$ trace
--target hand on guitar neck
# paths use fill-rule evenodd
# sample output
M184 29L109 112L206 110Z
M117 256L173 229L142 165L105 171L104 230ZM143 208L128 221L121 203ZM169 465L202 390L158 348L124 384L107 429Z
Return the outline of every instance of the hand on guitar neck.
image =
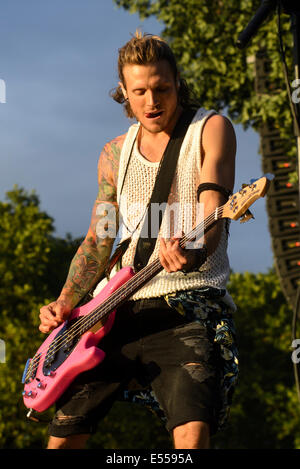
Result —
M186 249L180 245L181 240L183 235L177 235L168 240L161 238L160 243L160 250L159 255L160 263L168 273L179 271L182 271L186 273L192 271L196 268L199 269L202 264L206 261L207 255L207 249L205 245L200 245L204 247L196 249Z

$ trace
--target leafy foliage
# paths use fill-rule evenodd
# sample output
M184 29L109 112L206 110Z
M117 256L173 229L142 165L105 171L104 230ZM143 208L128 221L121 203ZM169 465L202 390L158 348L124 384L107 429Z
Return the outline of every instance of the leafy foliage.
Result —
M173 48L183 76L194 90L204 107L225 110L234 122L258 129L262 122L273 121L288 143L287 151L290 156L296 155L292 123L279 53L276 17L264 24L250 46L243 50L238 50L235 45L238 33L244 28L260 4L260 0L234 0L227 2L220 0L155 0L115 0L116 5L137 13L143 18L155 15L164 25L163 35ZM27 422L21 397L22 387L20 382L25 360L34 353L44 338L38 331L38 311L43 304L56 298L65 279L70 261L80 241L68 237L64 240L53 237L53 219L39 209L39 200L35 193L29 194L16 186L8 193L6 202L0 202L0 308L1 312L0 335L6 346L6 362L0 364L0 448L37 448L46 447L47 427ZM217 448L300 448L299 404L294 387L290 343L290 326L292 314L284 300L276 274L272 271L266 274L236 273L231 275L230 290L238 306L236 317L240 354L240 382L234 397L231 422L229 430L213 438L213 445ZM169 436L159 422L142 408L117 403L99 427L99 431L89 442L89 448L171 448ZM253 59L260 50L266 50L271 63L268 71L269 93L255 94L255 74ZM282 32L287 54L287 62L292 82L292 42L288 15L282 15Z
M0 338L6 342L6 363L0 363L0 448L44 448L47 440L47 426L26 421L21 394L22 390L21 377L26 359L34 353L45 337L38 332L38 311L43 304L54 299L65 278L72 257L80 240L74 240L69 236L64 240L53 237L53 220L45 213L40 210L38 197L34 193L29 194L16 186L7 196L7 202L0 202L0 275L2 280L0 287L0 305L1 311ZM212 443L215 448L300 448L299 404L294 387L291 353L290 323L292 314L286 303L274 271L264 274L232 273L229 288L238 306L236 317L240 354L240 381L235 393L229 429L215 436ZM88 442L88 448L121 449L147 448L152 449L167 449L172 447L170 436L160 422L144 407L132 404L117 402L106 417L99 424L97 433Z
M78 241L69 239L63 240L55 238L50 234L54 231L52 218L39 209L39 199L35 193L28 194L24 189L15 186L13 190L7 193L7 202L0 202L0 276L1 280L0 289L0 309L1 313L0 338L5 341L5 363L0 363L1 378L0 383L0 446L8 448L41 445L41 439L45 437L45 432L39 427L29 428L25 418L25 410L22 403L22 387L21 380L23 369L28 356L32 356L44 338L38 331L40 307L56 297L56 293L65 276L65 269L61 272L61 267L69 264Z
M240 357L240 377L234 398L232 409L230 426L226 432L217 436L215 444L227 448L298 448L300 440L299 424L300 414L300 408L294 383L293 366L291 358L291 332L292 312L286 302L280 288L279 281L273 269L268 274L232 273L229 288L238 307L235 320L237 329Z
M132 13L138 13L142 20L154 15L162 24L162 35L171 46L177 59L181 73L195 93L204 107L219 110L225 110L235 123L241 123L246 129L250 126L257 130L262 123L271 122L279 129L285 142L286 152L294 158L296 154L296 143L294 137L292 119L279 49L278 26L278 18L276 13L271 16L269 21L265 21L249 45L240 51L235 44L239 34L246 26L260 5L260 0L232 0L228 2L221 0L154 0L114 0L116 4ZM283 11L280 16L282 38L286 53L286 59L289 72L289 84L295 79L292 56L292 36L290 28L290 17ZM267 52L271 67L266 71L267 81L267 90L260 94L255 92L255 56L263 51Z

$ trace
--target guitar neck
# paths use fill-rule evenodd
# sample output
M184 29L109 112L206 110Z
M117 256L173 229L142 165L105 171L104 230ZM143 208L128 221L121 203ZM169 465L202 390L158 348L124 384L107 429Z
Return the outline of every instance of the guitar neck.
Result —
M95 315L95 324L100 319L123 303L144 285L160 272L163 268L158 257L154 261L147 265L139 271L129 280L115 291L111 296L94 311ZM220 206L200 223L187 235L183 236L180 240L180 246L184 247L187 242L191 242L196 238L203 235L218 219L223 218L223 206Z
M181 238L179 243L181 247L185 246L187 242L193 242L194 239L206 233L212 226L216 221L223 217L223 206L218 207L189 233ZM142 269L133 277L132 281L135 280L134 285L134 292L139 289L142 285L146 283L152 278L160 272L163 268L160 263L159 259L155 259L152 263L146 266ZM138 282L138 287L136 282Z
M196 240L201 239L206 232L220 219L225 218L236 220L242 216L246 215L245 222L250 217L251 213L246 216L248 207L254 203L259 197L263 197L267 191L273 175L265 175L265 176L253 182L249 185L243 185L240 191L232 195L225 204L217 208L192 230L189 234L182 237L179 243L181 247L185 248L188 242L192 243ZM157 257L151 264L147 265L138 272L124 284L120 287L105 301L89 315L95 323L122 304L145 284L160 272L163 268Z

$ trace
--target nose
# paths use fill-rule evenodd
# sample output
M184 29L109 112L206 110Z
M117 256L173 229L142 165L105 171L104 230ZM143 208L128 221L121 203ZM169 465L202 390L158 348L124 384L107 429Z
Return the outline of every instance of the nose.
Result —
M149 89L147 92L146 101L146 105L150 108L151 106L151 108L155 107L158 103L158 99L157 95L154 90Z

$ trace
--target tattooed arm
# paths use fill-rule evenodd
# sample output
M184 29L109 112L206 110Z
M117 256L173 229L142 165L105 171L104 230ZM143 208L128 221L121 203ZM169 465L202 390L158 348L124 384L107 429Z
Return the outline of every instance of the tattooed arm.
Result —
M60 324L67 318L71 311L85 295L101 278L105 269L110 256L117 232L118 210L116 192L119 161L120 154L125 135L123 135L105 145L99 158L98 167L98 183L99 187L97 197L93 207L90 225L86 237L78 249L71 263L66 281L57 300L41 308L40 313L40 319L41 323L39 327L40 331L45 333L49 332Z

